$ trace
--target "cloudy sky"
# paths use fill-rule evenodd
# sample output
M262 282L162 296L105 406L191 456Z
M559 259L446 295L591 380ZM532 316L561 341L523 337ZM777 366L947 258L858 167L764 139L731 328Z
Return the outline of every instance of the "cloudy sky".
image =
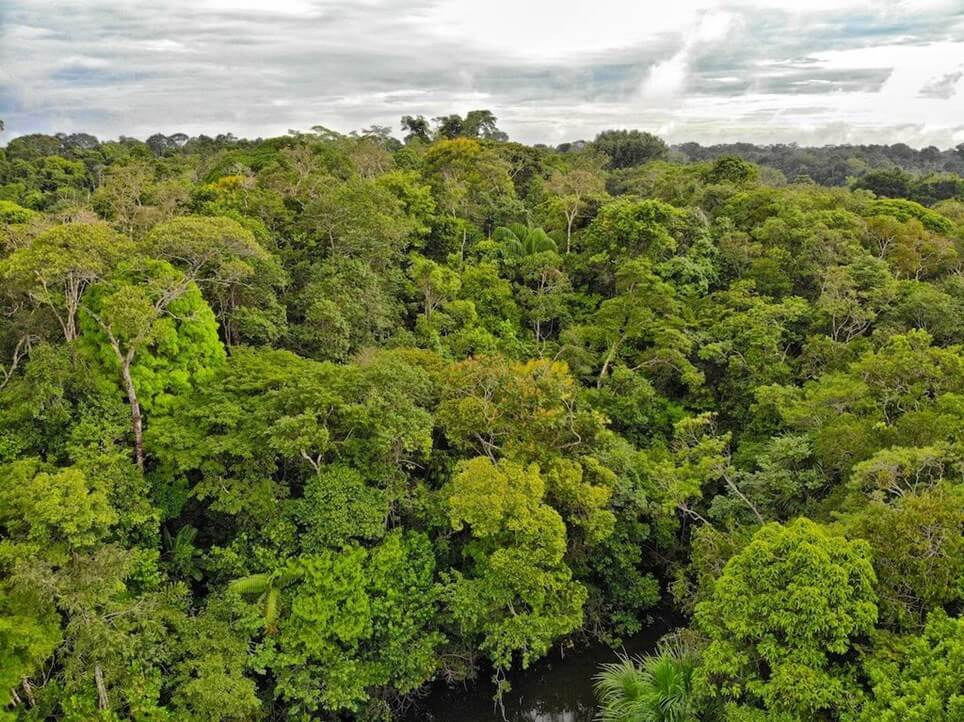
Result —
M343 132L375 123L397 127L401 114L436 115L479 108L492 108L511 137L522 141L554 143L591 136L608 126L650 129L672 142L898 142L945 147L964 142L964 0L484 0L197 0L166 2L123 0L0 0L0 117L7 125L3 140L26 132L85 131L104 137L180 132L258 136L323 125Z

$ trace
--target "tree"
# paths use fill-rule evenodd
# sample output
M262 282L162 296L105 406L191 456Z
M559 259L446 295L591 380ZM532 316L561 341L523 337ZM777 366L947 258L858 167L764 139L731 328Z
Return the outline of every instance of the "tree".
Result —
M352 545L339 552L324 551L297 559L288 566L298 577L285 592L284 613L279 616L277 634L266 637L257 653L260 662L278 679L275 694L296 709L309 714L325 710L333 712L360 712L373 700L394 690L401 695L411 692L432 676L437 664L436 648L445 639L433 628L439 591L433 582L434 561L428 539L422 534L395 532L371 551Z
M160 475L191 489L192 495L209 504L214 512L234 516L241 527L257 531L278 517L278 509L294 488L313 497L348 495L356 480L328 468L337 463L360 470L368 486L387 489L388 504L393 502L403 470L423 461L432 445L432 417L425 408L432 393L427 372L390 353L371 354L365 364L339 365L305 359L282 350L239 348L216 370L212 378L192 391L189 402L178 406L170 413L153 419L149 437ZM336 528L312 530L312 519L323 514L293 504L291 524L301 524L306 541L339 535ZM347 489L318 489L316 476L329 474ZM358 493L366 509L379 505L380 492ZM225 426L226 417L236 421Z
M422 298L423 313L426 321L430 322L434 311L443 303L455 296L459 289L461 284L458 274L445 266L419 255L413 255L408 272L409 277Z
M587 365L587 370L593 375L596 387L600 389L615 367L620 366L656 376L665 368L679 374L685 383L701 383L701 377L687 357L692 349L692 342L686 334L682 311L673 286L660 279L646 258L626 261L616 272L616 295L603 301L586 325L569 329L564 337L564 354L573 360L574 366ZM585 359L581 363L575 360L581 356Z
M462 118L459 114L450 114L450 115L433 118L433 122L435 125L435 138L451 140L460 137L464 136L464 122Z
M500 204L509 200L515 195L505 162L477 141L463 138L435 142L424 155L425 174L432 186L440 209L446 213L454 225L461 228L460 257L464 257L469 234L469 223L480 228L491 220Z
M577 167L566 171L556 170L546 183L546 188L552 195L551 202L562 214L566 223L566 253L571 253L573 228L577 220L585 211L590 199L605 197L605 179L599 169Z
M305 287L288 297L288 309L293 321L291 336L299 353L316 359L341 361L363 348L382 344L400 326L403 310L401 300L396 297L396 277L379 275L365 260L335 256L315 266L307 277Z
M651 478L658 492L656 499L665 513L678 513L684 518L690 518L708 525L707 520L697 509L709 484L725 478L729 473L729 448L732 437L730 433L719 433L715 425L716 421L713 413L705 413L684 418L674 424L672 442L669 448L655 447L641 459L646 475ZM753 507L744 496L743 501Z
M180 206L186 202L188 196L186 182L176 177L159 181L153 165L145 161L110 166L104 173L104 178L91 198L93 207L123 233L134 238L139 238L155 224L173 217Z
M881 623L899 629L915 629L923 622L929 612L955 604L961 599L962 591L956 580L964 578L964 541L959 532L964 520L964 495L960 486L943 482L921 492L904 494L892 504L872 502L862 507L848 523L848 534L868 541L873 549Z
M556 244L542 234L533 233L526 238L525 245L509 245L523 251L519 266L520 284L518 295L521 304L535 333L535 343L540 355L544 352L546 339L553 334L553 328L558 329L567 312L567 307L571 294L571 281L562 268L562 259L552 248ZM548 250L530 253L541 246L551 246Z
M154 154L159 156L166 155L177 150L178 147L175 141L160 133L157 133L147 138L145 142Z
M31 679L41 666L54 652L62 641L59 621L54 610L45 607L37 596L21 588L10 589L5 584L0 587L0 653L5 661L0 670L0 688L4 689L3 703L6 708L19 708L26 703L32 705L33 687Z
M739 157L733 156L726 156L716 160L704 176L708 183L731 183L735 185L741 185L755 181L758 174L757 168Z
M469 111L464 118L457 114L451 114L434 118L436 138L449 140L462 137L466 138L502 141L508 141L508 135L496 128L497 118L490 110L483 109ZM414 119L408 116L402 118L403 128L408 129L412 136L421 137L424 127L424 119L420 116ZM418 132L412 129L418 127Z
M910 198L911 175L898 168L876 170L869 172L857 179L853 185L854 189L865 189L871 191L877 196L893 198Z
M303 528L302 546L309 551L317 551L324 548L341 548L353 540L377 540L384 536L390 512L390 495L385 489L369 484L358 469L336 464L323 468L319 466L317 473L306 482L303 499L297 505L296 515Z
M530 256L548 251L557 251L555 243L542 228L532 228L519 224L512 224L508 227L498 226L493 233L493 240L502 243L507 255L518 257Z
M500 275L498 265L492 261L484 261L479 263L465 266L462 270L459 297L471 301L479 316L480 323L491 332L508 337L513 337L518 333L521 313L513 293L512 283Z
M254 680L248 677L250 637L243 618L226 600L216 597L209 600L203 611L195 615L179 618L176 626L179 657L165 675L172 698L170 705L176 714L191 719L219 722L226 719L244 719L257 714L262 705Z
M638 166L653 160L659 160L665 158L668 152L668 147L663 141L653 134L637 130L607 130L598 134L593 142L593 148L609 157L608 168L617 169Z
M50 229L36 238L28 245L18 249L0 264L0 273L35 304L44 306L54 314L66 341L71 343L78 335L78 312L84 292L92 284L106 277L116 264L133 253L133 245L103 224L70 223Z
M791 351L801 341L810 307L803 299L789 295L777 303L754 292L751 282L733 283L727 290L711 294L697 303L700 330L698 355L706 378L711 380L721 412L730 415L747 408L756 388L765 384L789 382L792 378Z
M586 253L593 254L593 261L597 262L604 274L603 282L613 283L619 262L644 255L654 261L665 261L679 249L678 237L685 227L685 217L682 211L659 201L621 198L604 205L585 232L583 246Z
M497 128L496 124L498 119L490 110L485 109L469 111L466 115L463 124L462 134L468 137L486 139L484 140L504 141L508 141L508 135Z
M330 257L340 256L363 259L377 268L385 266L390 259L403 252L411 237L412 225L400 200L375 180L358 177L340 183L331 179L320 187L305 207L299 224L307 237L327 248Z
M217 338L216 322L193 280L163 261L148 260L125 266L110 281L93 290L84 306L86 343L92 354L107 370L118 375L129 403L134 440L134 456L139 469L144 470L143 414L142 399L146 391L148 406L174 391L184 391L191 387L192 379L223 360L224 351Z
M438 425L455 448L496 459L504 457L524 463L549 460L559 453L575 454L590 448L602 430L602 419L578 402L578 389L565 364L544 359L517 362L498 356L484 356L455 363L445 370L441 400L436 415Z
M566 546L566 528L559 514L544 502L545 485L536 465L525 467L505 460L496 464L483 456L464 463L444 491L453 530L459 531L467 526L476 542L466 546L470 564L467 572L455 571L451 577L447 594L451 612L464 633L480 639L479 645L497 669L496 679L501 681L503 672L511 666L513 654L520 653L523 667L544 654L556 638L577 628L582 623L582 607L586 597L585 589L572 579L572 574L562 561Z
M896 285L885 264L881 260L862 255L849 265L828 268L820 295L814 305L829 327L830 336L833 340L845 343L866 332L878 317L894 300Z
M261 280L268 284L281 285L284 275L277 262L256 240L252 233L230 218L184 216L156 225L140 245L146 255L167 261L180 270L201 288L210 304L214 307L228 345L235 345L240 341L239 310L248 306L245 302L251 297L250 291ZM269 294L267 299L252 299L270 307L272 300Z
M711 596L696 606L697 624L710 640L694 679L702 699L716 698L773 713L811 719L825 711L845 706L849 673L846 656L858 639L871 631L878 616L869 544L861 541L849 542L803 517L786 526L773 523L763 526L740 552L728 561L721 576L713 584Z
M895 270L895 276L906 278L912 278L916 280L935 275L952 266L959 256L952 242L948 239L925 229L924 225L914 218L904 222L902 229L897 235L886 257Z
M409 143L417 139L427 144L430 140L430 126L428 121L421 115L416 116L406 115L401 118L401 129L406 132L404 140Z

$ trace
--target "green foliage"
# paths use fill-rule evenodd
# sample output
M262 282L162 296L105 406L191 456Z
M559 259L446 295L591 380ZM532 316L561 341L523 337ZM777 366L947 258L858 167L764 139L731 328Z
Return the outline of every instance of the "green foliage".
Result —
M586 597L585 589L572 579L571 571L562 563L566 547L566 528L560 515L544 502L545 484L536 465L525 467L505 460L495 465L489 458L479 457L464 463L445 491L452 528L458 531L468 526L475 541L467 545L466 554L473 560L469 574L454 572L448 591L451 612L463 633L480 639L479 646L497 668L510 667L514 654L520 655L523 668L546 652L554 639L577 628L582 621L582 607Z
M20 224L27 223L40 215L9 200L0 200L0 222L7 224Z
M921 635L895 639L887 644L865 663L873 697L854 718L864 722L916 722L921 721L949 722L964 716L964 696L961 691L964 686L964 620L948 616L942 611L935 611L929 616Z
M215 309L228 343L237 343L246 331L255 325L257 316L265 317L260 326L273 322L270 316L277 302L272 288L283 284L286 276L277 263L257 241L252 233L230 218L220 217L211 218L185 216L156 225L141 244L149 256L167 260L199 285L209 304Z
M696 606L696 622L710 640L695 678L701 694L807 720L844 704L851 673L845 660L857 640L872 630L877 618L877 600L873 588L875 580L869 545L836 537L810 520L801 518L788 525L770 524L761 528L741 551L729 560L713 586L711 595Z
M248 656L248 632L243 623L221 599L213 599L201 614L180 619L178 633L182 654L169 674L170 686L174 691L172 702L175 717L213 722L225 720L243 720L258 715L261 705L255 682L246 675L250 663Z
M326 250L330 256L362 259L374 265L380 264L404 251L411 240L413 225L402 202L387 188L369 179L353 178L343 182L337 182L332 179L320 186L305 207L301 219L302 232L312 245Z
M605 669L600 689L607 718L839 722L960 718L960 609L964 587L961 480L964 467L964 287L959 270L964 238L960 151L884 146L674 146L640 131L605 131L594 142L548 147L507 142L490 110L403 119L404 145L378 126L344 135L322 127L261 140L161 135L104 142L82 133L14 138L0 154L0 680L4 720L110 721L389 720L431 681L462 682L490 669L500 696L520 667L591 637L616 645L666 615L693 614L693 655L666 650Z
M224 361L224 350L217 334L217 320L195 284L164 261L150 261L120 269L112 279L91 290L87 295L81 319L81 346L112 385L120 385L122 370L129 354L131 358L130 372L142 404L147 411L170 409L182 395L210 376L211 371Z
M682 224L683 212L659 201L646 200L618 199L603 207L587 230L584 243L587 250L594 253L605 253L611 258L620 258L644 256L657 260L664 260L678 248L678 242L673 233Z
M739 185L756 181L758 174L758 170L755 166L736 156L726 156L716 160L705 174L707 182L716 184L725 182Z
M948 233L952 231L953 227L950 221L939 214L929 210L918 203L900 198L892 198L888 199L877 200L872 203L870 208L873 215L892 216L903 222L913 218L918 220L931 231L942 233Z
M662 159L667 155L668 149L665 143L655 135L647 132L636 130L609 130L598 134L593 143L593 148L609 157L609 168L626 168L644 164L649 161Z
M22 459L8 465L0 471L0 522L6 530L7 539L0 543L0 558L12 553L37 552L43 550L48 554L62 554L94 546L117 519L101 479L89 479L81 469L74 467L47 470L35 459Z
M509 227L498 226L493 233L494 240L501 242L507 255L519 257L531 256L540 253L557 250L556 244L546 233L542 228L529 228L520 224L513 224Z
M303 497L295 514L305 529L301 537L303 549L312 550L328 547L340 547L352 539L378 539L384 534L388 511L389 497L385 490L367 485L363 475L353 468L340 466L330 466L306 482Z
M848 524L849 534L867 540L873 548L881 622L894 627L913 628L922 623L927 612L958 603L964 593L964 539L960 533L964 520L964 487L941 482L931 487L901 494L892 505L874 501L863 507Z
M0 683L4 692L4 707L14 705L19 697L17 690L25 680L29 680L62 643L60 623L53 611L42 608L36 595L17 589L0 588L0 652L5 663L0 666Z
M430 627L436 614L438 593L432 582L434 563L428 539L422 535L394 533L371 551L353 545L339 552L325 551L299 558L290 568L298 577L288 595L283 595L284 613L280 615L277 634L266 638L257 654L258 664L271 671L277 678L276 694L288 702L293 713L305 715L320 710L359 711L375 688L393 689L405 694L431 678L437 664L435 649L444 639ZM312 680L324 680L320 686Z
M21 291L32 303L48 308L55 316L67 342L74 340L78 332L78 311L82 296L87 287L101 279L119 262L129 257L133 251L132 244L103 224L88 224L72 223L52 228L17 250L1 262L0 273L15 289Z
M383 343L399 326L403 309L390 284L366 263L358 259L332 258L315 267L304 285L290 303L299 322L292 329L290 334L297 350L313 359L342 361L363 348Z
M576 404L576 386L565 364L546 360L512 362L497 355L466 360L453 365L447 370L442 399L437 412L438 423L454 446L473 454L506 457L525 462L550 460L554 452L575 452L591 444L604 425L599 415Z
M625 656L617 662L603 665L595 678L595 687L601 709L598 719L602 722L690 722L697 719L692 691L692 678L695 660L686 655L675 655L667 651L657 654L634 659Z

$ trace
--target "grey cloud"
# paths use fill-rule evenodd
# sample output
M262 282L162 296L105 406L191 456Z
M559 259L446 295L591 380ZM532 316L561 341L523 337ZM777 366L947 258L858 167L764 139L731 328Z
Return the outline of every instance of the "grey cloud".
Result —
M761 77L750 85L754 92L773 94L791 93L818 94L837 92L864 91L872 92L879 89L892 73L892 68L869 68L856 70L801 70Z
M774 126L782 95L814 95L815 132L824 140L863 131L820 120L832 116L832 105L818 98L878 90L892 72L888 66L843 71L824 68L816 56L824 52L890 44L923 44L961 37L955 18L924 13L858 15L836 12L805 16L722 4L737 20L727 37L688 48L684 28L639 45L570 59L542 61L503 57L469 41L437 37L426 25L426 17L438 0L385 0L306 4L305 13L200 10L183 3L168 9L150 3L6 0L0 23L0 111L10 135L35 131L89 131L104 136L174 131L263 135L321 123L343 131L375 123L396 125L401 114L434 115L477 107L492 107L513 136L528 141L553 141L586 135L613 124L661 128L673 140L768 139L794 133L794 125ZM640 88L653 66L687 51L685 97L663 107L641 107ZM714 120L688 115L682 100L736 101ZM948 99L958 78L941 77L920 91L927 98ZM772 96L774 112L742 109L739 98L749 93ZM924 125L885 131L927 135ZM951 144L946 129L938 144ZM808 115L798 108L792 117Z
M948 73L930 82L920 90L919 95L925 97L944 99L948 99L954 96L957 90L956 86L958 82L964 75L964 71L955 71L957 72Z

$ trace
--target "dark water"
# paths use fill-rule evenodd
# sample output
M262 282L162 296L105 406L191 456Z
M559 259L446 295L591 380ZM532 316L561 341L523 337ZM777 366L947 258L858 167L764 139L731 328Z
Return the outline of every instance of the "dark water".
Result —
M635 655L653 651L658 640L677 625L678 620L668 618L656 620L641 633L626 640L618 651L603 645L594 645L567 651L563 657L557 650L528 669L508 676L513 690L502 698L507 722L592 722L596 711L592 680L601 663L615 661L620 650ZM449 688L440 686L418 701L405 718L405 722L502 722L502 715L493 701L494 688L483 671L478 682Z

